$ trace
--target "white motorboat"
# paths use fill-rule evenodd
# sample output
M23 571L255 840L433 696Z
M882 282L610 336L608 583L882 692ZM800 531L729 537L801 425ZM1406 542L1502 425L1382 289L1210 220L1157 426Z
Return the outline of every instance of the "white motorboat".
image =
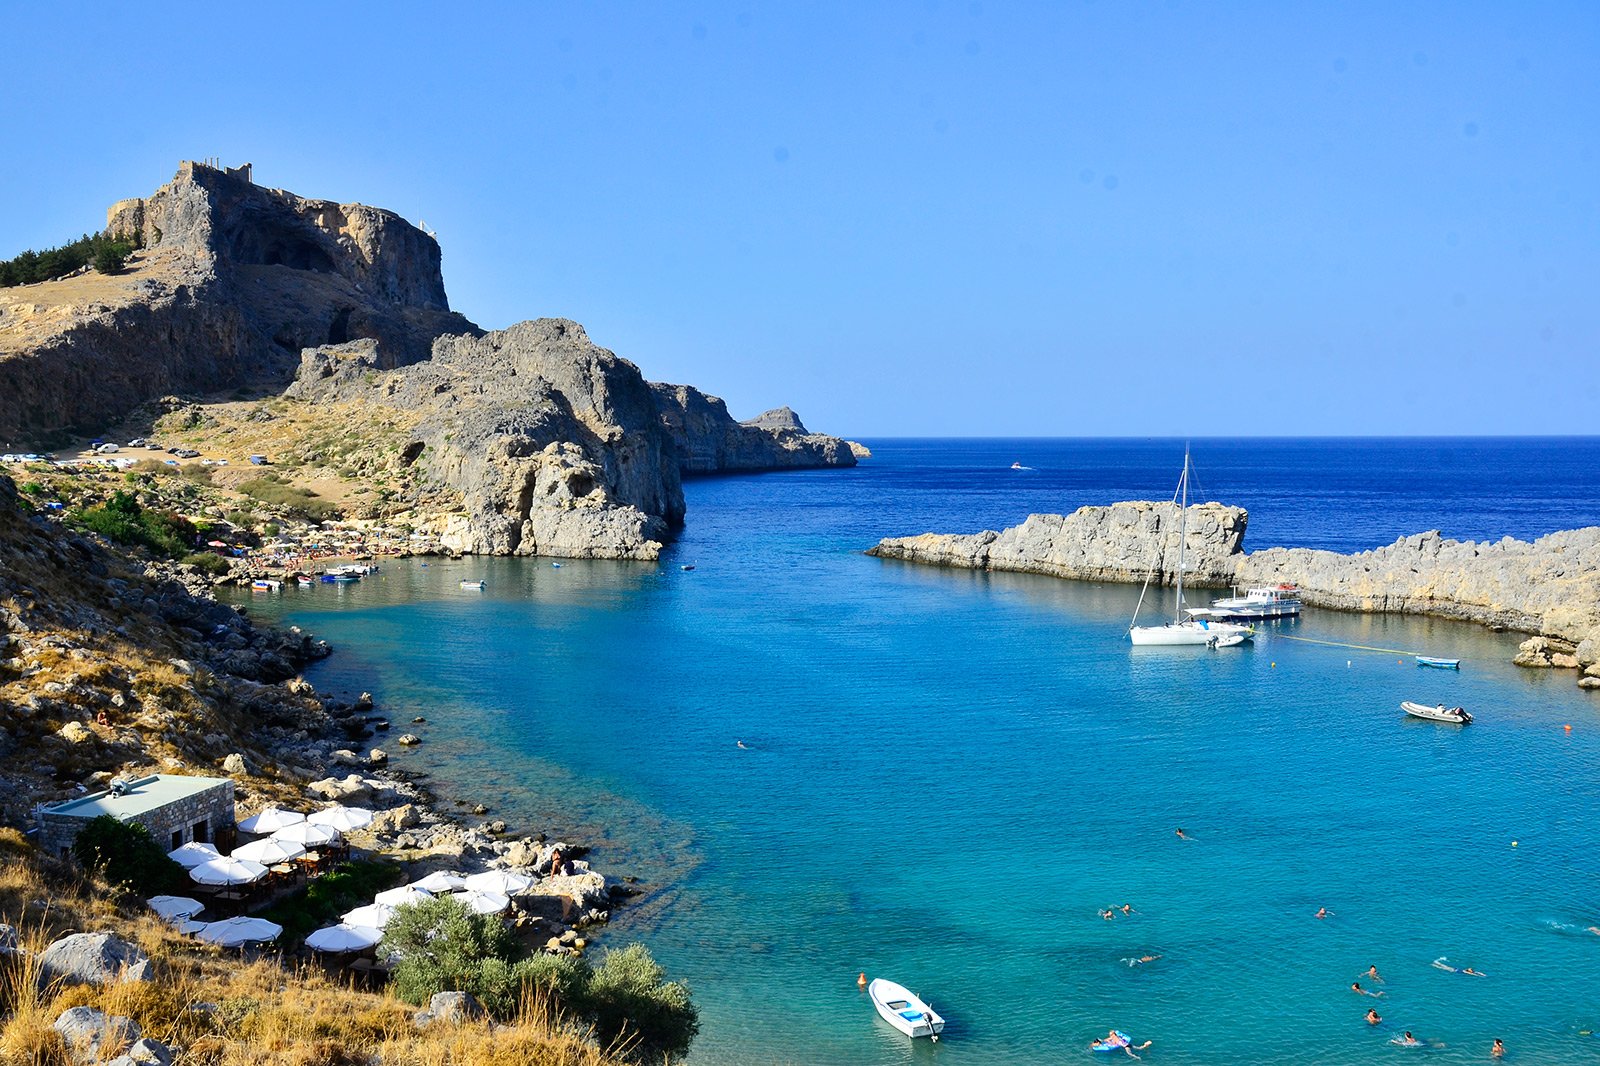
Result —
M1219 646L1223 639L1238 637L1237 641L1229 639L1229 644L1236 644L1255 635L1252 627L1206 618L1184 618L1183 591L1187 529L1187 492L1190 468L1189 454L1186 448L1183 470L1173 500L1178 504L1180 520L1174 620L1162 625L1137 626L1138 616L1150 584L1159 567L1165 535L1157 535L1155 554L1128 632L1132 644L1139 646Z
M1213 600L1209 608L1190 610L1190 614L1219 620L1249 620L1297 617L1302 609L1298 588L1291 584L1248 588L1245 595Z
M1472 716L1461 707L1448 708L1442 703L1432 706L1419 704L1411 701L1402 701L1401 708L1409 715L1423 719L1454 724L1469 724L1473 721Z
M928 1036L936 1040L944 1027L944 1020L916 995L897 983L880 978L870 981L867 992L879 1014L894 1027L912 1038Z
M486 589L486 582L482 580L462 580L458 583L461 589L482 590Z

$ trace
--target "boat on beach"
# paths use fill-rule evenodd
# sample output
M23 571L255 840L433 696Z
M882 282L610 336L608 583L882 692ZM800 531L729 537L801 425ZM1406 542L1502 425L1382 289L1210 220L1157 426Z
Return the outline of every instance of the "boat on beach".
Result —
M1461 660L1418 655L1414 657L1418 667L1428 667L1444 669L1454 669L1459 670Z
M1407 715L1422 719L1453 724L1470 724L1473 720L1472 716L1461 707L1448 708L1442 703L1432 706L1420 704L1410 701L1402 701L1401 708Z
M879 1014L895 1028L913 1038L928 1036L936 1040L944 1027L944 1020L916 995L897 983L880 978L872 980L868 986L868 993Z
M1187 530L1187 493L1190 471L1190 456L1186 448L1183 468L1174 498L1179 507L1180 522L1176 576L1175 612L1173 620L1161 625L1137 626L1139 612L1160 562L1163 536L1157 537L1155 552L1128 632L1130 640L1135 646L1233 646L1253 637L1255 629L1226 621L1215 621L1206 617L1184 617L1183 592Z

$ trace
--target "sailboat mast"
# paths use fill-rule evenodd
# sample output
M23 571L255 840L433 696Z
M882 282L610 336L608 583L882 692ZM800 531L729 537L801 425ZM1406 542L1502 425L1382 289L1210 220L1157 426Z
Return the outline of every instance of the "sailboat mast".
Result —
M1185 564L1187 503L1187 487L1190 463L1189 451L1186 445L1184 466L1180 482L1180 537L1176 588L1175 621L1183 621L1183 587Z

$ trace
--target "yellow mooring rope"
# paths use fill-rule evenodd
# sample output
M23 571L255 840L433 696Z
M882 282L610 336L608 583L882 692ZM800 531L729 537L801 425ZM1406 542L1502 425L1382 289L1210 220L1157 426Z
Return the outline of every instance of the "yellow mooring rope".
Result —
M1274 639L1285 639L1329 646L1390 654L1396 654L1408 656L1415 656L1423 653L1404 650L1360 645L1278 634L1273 634Z

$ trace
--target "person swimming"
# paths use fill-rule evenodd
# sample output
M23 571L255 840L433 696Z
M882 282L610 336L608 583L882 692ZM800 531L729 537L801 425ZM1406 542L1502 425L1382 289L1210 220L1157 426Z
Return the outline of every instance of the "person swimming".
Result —
M1118 908L1123 915L1128 915L1134 912L1134 910L1130 904L1125 903Z
M738 748L748 750L747 745L741 740L736 740L736 744Z
M1449 965L1445 956L1441 956L1431 963L1434 967L1448 972L1474 976L1489 976L1485 973L1477 970L1470 966L1459 968Z
M1500 1038L1495 1038L1490 1052L1491 1056L1499 1059L1505 1055L1505 1048L1503 1042Z
M1315 917L1320 920L1325 919L1330 916L1331 913L1324 906L1316 912Z
M1405 1031L1403 1036L1392 1039L1390 1043L1400 1046L1409 1047L1418 1047L1423 1046L1423 1042L1415 1038L1410 1031Z
M1353 982L1350 987L1352 991L1362 995L1375 997L1384 995L1383 991L1372 991L1362 988L1359 982Z
M1130 957L1120 960L1127 963L1130 967L1155 961L1163 957L1160 953L1153 955L1146 955L1135 958Z
M1364 975L1370 979L1383 983L1384 980L1377 970L1375 966L1369 966L1369 968Z
M1370 1008L1365 1016L1365 1021L1370 1025L1377 1025L1382 1022L1382 1018L1378 1014L1375 1009Z
M1104 920L1110 921L1114 919L1116 915L1115 909L1108 908L1098 911L1100 917Z

